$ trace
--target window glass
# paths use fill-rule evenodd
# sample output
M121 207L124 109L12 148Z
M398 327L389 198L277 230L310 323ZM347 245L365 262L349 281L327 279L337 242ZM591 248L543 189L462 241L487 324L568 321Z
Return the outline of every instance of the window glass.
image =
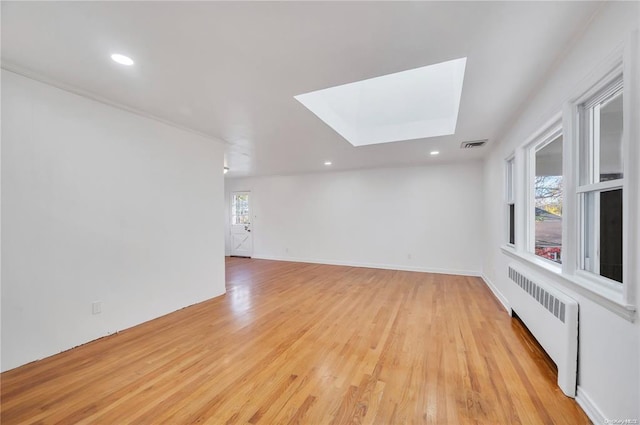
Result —
M514 160L512 159L507 162L507 178L506 193L506 197L508 202L512 202L514 199L514 187L513 183L514 175Z
M506 192L505 196L507 205L507 216L508 244L515 245L515 204L514 181L514 158L512 158L506 162L506 184L505 188Z
M599 111L599 181L605 181L623 178L622 138L623 124L623 97L621 92L618 93L595 109Z
M562 138L561 136L536 151L535 156L534 205L535 227L535 254L561 264L562 250L562 216L563 194L562 159Z
M248 193L237 194L233 194L232 201L232 225L243 225L250 224L249 209L249 197Z
M509 242L511 245L515 245L515 226L514 222L515 218L515 205L510 203L509 208Z
M584 194L583 220L584 226L584 269L591 272L618 282L622 283L623 261L623 244L622 189L588 192Z
M600 207L600 275L622 283L622 257L623 245L622 236L623 232L622 211L622 189L601 192Z

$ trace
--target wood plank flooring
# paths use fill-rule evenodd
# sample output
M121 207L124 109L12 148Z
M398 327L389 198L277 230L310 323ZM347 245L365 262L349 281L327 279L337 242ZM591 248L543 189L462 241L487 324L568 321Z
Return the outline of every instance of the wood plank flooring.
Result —
M510 319L479 278L347 267L233 258L227 259L227 294L1 375L1 424L160 424L423 424L579 424L590 423L576 403L557 388L554 370L518 321Z

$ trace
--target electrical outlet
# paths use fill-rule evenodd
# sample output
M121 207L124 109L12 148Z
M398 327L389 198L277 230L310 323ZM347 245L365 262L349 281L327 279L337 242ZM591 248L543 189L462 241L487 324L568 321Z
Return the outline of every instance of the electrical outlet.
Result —
M408 254L407 257L410 261L412 259L412 255L410 254Z
M102 302L98 301L92 303L92 314L95 315L100 314L101 312Z

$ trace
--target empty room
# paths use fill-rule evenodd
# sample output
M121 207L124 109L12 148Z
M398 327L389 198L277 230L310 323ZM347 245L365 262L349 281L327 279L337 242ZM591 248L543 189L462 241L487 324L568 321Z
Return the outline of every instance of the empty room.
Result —
M640 424L640 86L640 1L455 2L175 1L35 2L1 1L1 244L0 423L5 424L554 424Z

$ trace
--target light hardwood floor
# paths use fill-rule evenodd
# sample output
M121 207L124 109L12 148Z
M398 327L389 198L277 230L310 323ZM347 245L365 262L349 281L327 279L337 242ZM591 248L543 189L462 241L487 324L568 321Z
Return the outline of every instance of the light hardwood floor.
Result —
M554 370L523 327L508 316L479 278L457 276L234 258L227 259L227 294L46 359L2 374L1 424L29 423L92 424L162 423L261 424L528 424L581 424L590 422L574 401L564 396L556 386Z

